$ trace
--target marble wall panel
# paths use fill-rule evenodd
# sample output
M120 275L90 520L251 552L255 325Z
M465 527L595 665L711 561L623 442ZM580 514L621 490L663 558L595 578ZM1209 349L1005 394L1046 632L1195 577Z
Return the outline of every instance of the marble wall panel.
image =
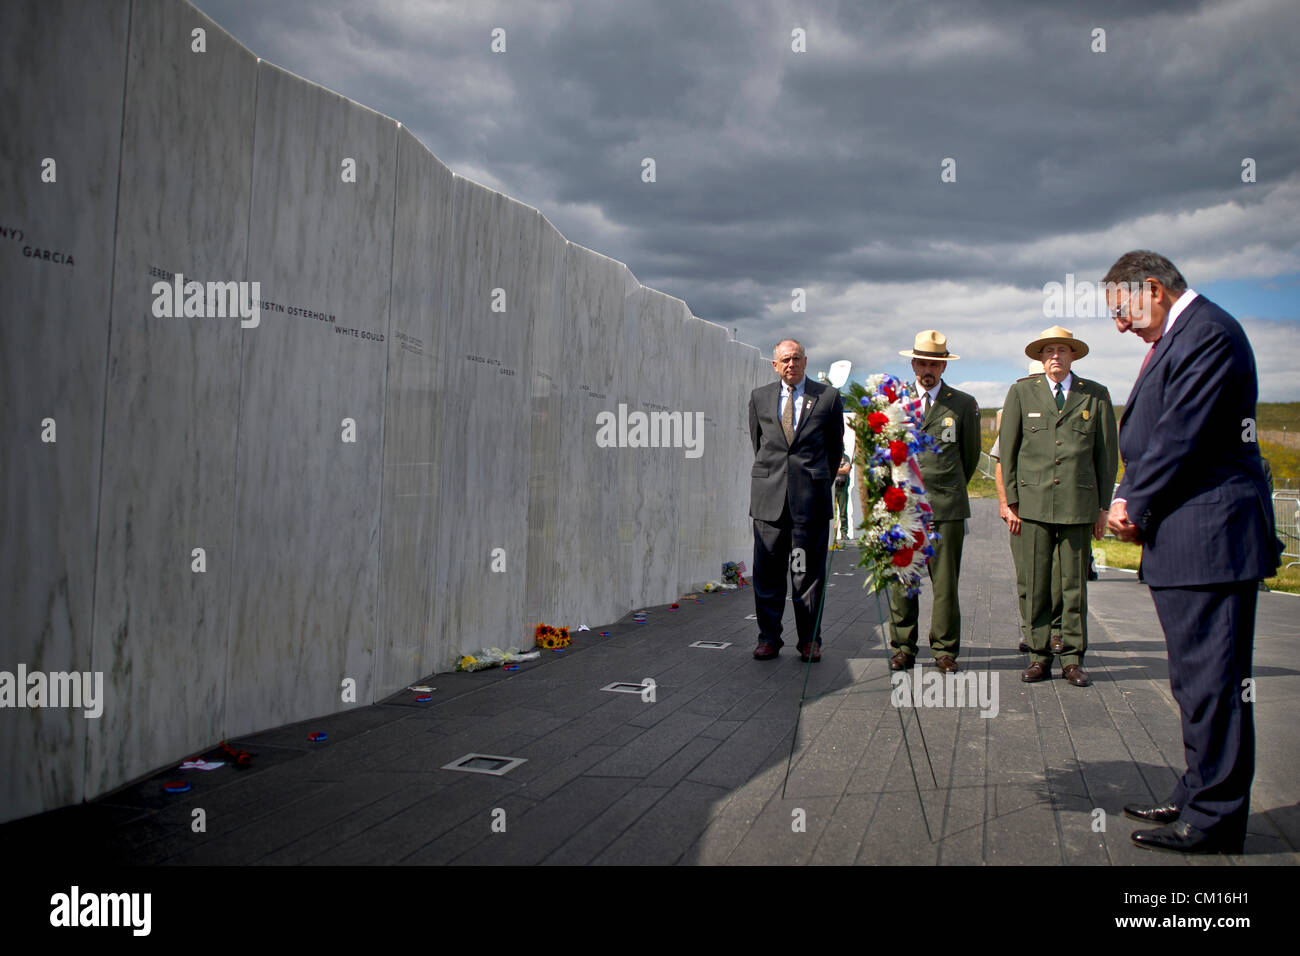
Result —
M543 298L533 324L532 385L530 403L531 426L526 466L529 479L527 527L527 574L524 609L524 622L568 623L561 610L567 607L563 590L571 578L564 554L559 549L561 502L569 493L566 465L559 453L563 432L563 399L572 321L565 304L568 241L543 217L539 243L541 256L537 272Z
M107 707L90 729L86 795L94 796L223 735L236 433L239 410L240 353L244 319L228 300L207 302L206 283L246 283L256 58L188 3L137 0L132 9L121 161L110 354L106 400L94 624L95 666L105 672ZM174 302L177 278L205 285L184 315ZM192 51L192 30L204 29L206 53Z
M435 594L442 631L436 636L440 667L451 666L458 654L487 646L507 647L531 644L531 631L524 619L528 555L528 464L532 433L532 336L535 317L550 308L549 278L553 268L543 269L542 244L548 228L536 210L462 177L455 177L455 235L441 380L434 396L444 428L439 463L444 491Z
M0 128L0 401L5 412L0 424L0 579L0 670L15 674L19 663L34 671L92 671L92 585L112 267L113 235L128 24L127 0L22 0L6 4L0 34ZM72 708L0 709L0 822L83 799L85 728L94 721ZM54 182L42 182L43 160L54 159ZM53 420L52 436L41 422Z
M678 565L679 589L684 593L710 579L706 571L705 536L707 476L705 470L706 458L682 459L678 484ZM678 345L676 350L682 369L678 403L684 414L704 413L707 408L707 323L689 314L683 320L677 335Z
M734 390L727 381L729 331L720 325L705 321L701 350L704 372L702 379L704 387L702 454L698 460L704 473L704 519L700 544L702 572L704 579L721 580L721 562L736 559L728 547L728 522L723 519L729 506L729 485L734 462L729 453L729 419L734 417L731 410L736 399Z
M398 134L397 209L394 235L392 297L384 423L384 465L380 575L380 631L376 665L376 695L382 697L434 670L440 662L435 636L445 631L441 601L436 601L439 533L445 514L441 442L446 418L438 401L445 396L443 349L447 319L453 242L453 174L404 127Z
M680 406L681 365L677 355L680 328L688 313L684 302L638 284L627 302L618 350L624 388L620 390L620 402L627 406L628 446L620 450L618 461L618 572L614 581L620 606L628 608L672 602L680 595L677 567L677 494L683 458L696 453L683 445L683 410Z
M374 694L384 401L396 180L396 123L345 98L262 61L259 65L248 276L260 282L264 303L259 328L245 332L238 448L227 728L232 735L370 702ZM343 700L342 684L355 680L355 704Z
M728 560L743 561L748 569L752 570L752 520L748 516L751 470L754 454L749 433L748 412L750 395L754 387L755 369L760 355L755 347L732 340L728 345L729 388L734 401L729 420L729 443L727 460L731 463L727 471L728 493L722 518L729 554L735 555Z
M617 414L618 376L618 331L623 319L628 294L637 283L625 265L570 242L565 257L566 360L558 381L560 426L559 455L565 490L559 502L557 530L553 548L565 571L558 582L562 604L557 611L561 623L592 625L619 617L629 609L620 604L611 573L617 551L618 513L618 466L621 449L598 444L600 412Z

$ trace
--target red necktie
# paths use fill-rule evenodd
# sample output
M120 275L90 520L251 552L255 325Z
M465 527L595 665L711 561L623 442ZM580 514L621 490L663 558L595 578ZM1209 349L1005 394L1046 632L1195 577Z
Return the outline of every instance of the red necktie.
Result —
M1152 345L1151 349L1148 352L1140 369L1138 378L1140 378L1151 359L1158 344L1159 340L1157 339Z

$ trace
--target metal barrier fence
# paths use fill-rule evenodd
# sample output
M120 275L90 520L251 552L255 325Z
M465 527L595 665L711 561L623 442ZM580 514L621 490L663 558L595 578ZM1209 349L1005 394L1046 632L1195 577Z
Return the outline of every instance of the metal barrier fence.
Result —
M1300 565L1300 492L1292 491L1274 492L1272 497L1277 536L1283 543L1283 558L1286 567ZM1287 557L1295 559L1285 563Z

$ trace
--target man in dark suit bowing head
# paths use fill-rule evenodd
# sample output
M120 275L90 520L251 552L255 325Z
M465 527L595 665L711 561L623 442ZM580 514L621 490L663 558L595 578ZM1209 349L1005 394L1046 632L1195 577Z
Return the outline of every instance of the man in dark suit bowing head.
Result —
M753 586L760 637L753 656L761 661L775 659L779 654L788 575L793 589L795 617L801 660L820 661L819 607L825 583L825 567L831 520L833 480L840 464L844 441L843 402L838 390L806 378L806 354L800 343L790 338L776 345L772 366L781 380L752 390L749 408L749 423L755 458L752 469L750 514L754 528Z
M1108 526L1122 540L1142 543L1141 567L1165 635L1171 690L1180 710L1187 768L1164 804L1125 806L1127 815L1165 825L1131 834L1139 846L1182 852L1242 852L1256 755L1250 684L1258 582L1276 571L1278 560L1273 514L1253 426L1258 388L1254 357L1243 329L1232 316L1190 288L1170 260L1149 250L1121 255L1105 277L1107 303L1118 331L1134 333L1150 346L1121 418L1119 443L1126 470L1108 514Z

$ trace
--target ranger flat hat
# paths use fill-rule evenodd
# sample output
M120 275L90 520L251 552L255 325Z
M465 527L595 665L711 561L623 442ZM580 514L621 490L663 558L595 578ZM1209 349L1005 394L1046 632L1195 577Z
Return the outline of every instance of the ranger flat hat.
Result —
M1088 354L1089 348L1086 343L1074 337L1071 331L1058 325L1045 330L1041 333L1039 338L1030 343L1025 349L1026 356L1032 359L1041 360L1042 349L1046 346L1052 344L1061 344L1068 345L1072 350L1074 359L1080 359Z
M946 336L935 330L924 330L915 336L913 349L909 351L900 351L899 355L927 360L946 361L959 359L961 357L948 352Z

